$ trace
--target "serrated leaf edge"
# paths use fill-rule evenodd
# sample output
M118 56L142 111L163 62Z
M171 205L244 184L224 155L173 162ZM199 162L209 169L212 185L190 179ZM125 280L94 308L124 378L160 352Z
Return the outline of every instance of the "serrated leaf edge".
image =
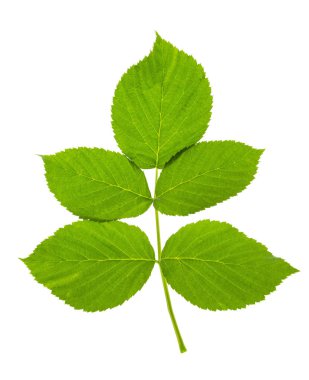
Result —
M147 211L153 203L153 199L150 192L148 185L147 178L146 181L147 185L150 196L148 198L144 196L139 194L140 197L151 200L148 207L142 213L132 216L127 216L120 218L108 219L89 217L78 215L71 211L62 201L57 198L55 194L51 188L48 180L46 174L47 172L44 159L50 157L52 157L60 153L63 153L69 151L81 149L98 150L104 150L102 151L113 153L121 157L125 157L130 163L132 165L142 171L144 175L145 175L142 169L137 166L134 161L133 161L124 154L102 148L96 147L88 147L82 146L80 147L70 148L66 148L56 153L47 155L37 154L43 161L44 167L45 172L44 173L45 180L48 188L50 192L56 201L69 212L73 215L78 217L81 220L87 220L91 221L100 222L116 221L120 219L134 218L141 215ZM78 208L82 209L85 208L81 206Z
M234 140L211 140L207 141L201 141L197 143L186 148L180 152L179 152L169 160L162 170L169 165L176 157L177 160L178 156L177 158L178 153L180 158L181 154L199 145L199 144L215 142L231 142L236 143L247 146L251 148L256 151L260 151L260 155L257 161L256 168L256 169L250 181L243 189L239 191L235 194L230 196L222 201L220 201L216 203L211 206L203 208L203 209L188 213L184 214L173 213L167 214L160 210L156 207L156 199L159 199L160 195L159 196L154 198L153 200L153 204L156 209L161 213L168 216L174 216L185 217L189 215L192 215L205 210L213 207L221 203L223 203L234 197L235 197L241 193L245 190L251 185L255 178L258 172L260 160L263 153L264 153L265 149L261 148L259 149L242 142ZM159 182L160 177L160 175L158 180Z
M211 106L209 112L209 118L204 132L201 136L197 141L198 142L204 135L209 127L211 121L212 113L212 107L213 101L212 90L208 78L206 77L206 73L202 64L197 61L192 55L177 47L165 39L161 37L158 32L155 32L156 38L151 49L148 54L138 61L130 66L121 76L116 86L114 93L110 110L111 118L111 123L115 141L116 141L118 146L121 151L123 151L122 144L118 142L113 124L114 120L113 119L113 110L114 100L116 96L116 92L119 84L132 68L139 65L143 61L149 58L150 54L153 52L155 44L156 44L158 39L162 40L176 49L182 54L184 54L192 59L195 64L201 68L204 75L204 79L207 80L209 86L210 92L209 97L210 95ZM156 168L163 169L168 162L169 162L179 153L186 150L192 146L193 146L197 143L192 144L192 143L185 146L179 151L174 154L170 159L161 166L157 166L158 161L152 165L148 165L146 164L141 167L135 164L142 169L151 169ZM159 150L153 153L159 154ZM135 161L129 157L127 158L133 161ZM144 143L148 146L146 142ZM153 149L149 147L151 150Z
M202 220L192 223L190 223L185 226L181 227L180 229L170 236L166 243L167 243L169 239L176 235L179 232L184 229L189 225L194 225L205 222L203 221L216 222L228 226L232 228L242 235L249 239L253 241L258 245L266 249L268 253L270 253L274 258L282 260L286 264L291 268L291 272L283 277L281 279L277 284L272 287L270 291L260 297L260 298L253 302L241 307L229 308L231 307L223 307L222 309L216 308L203 308L190 300L179 292L168 280L164 274L163 268L161 267L163 275L166 280L171 288L182 297L187 301L193 305L203 310L216 311L224 311L245 309L258 303L264 300L269 295L274 292L281 283L287 278L293 274L294 274L300 271L294 267L287 262L283 259L275 256L270 252L269 252L267 247L253 238L249 237L244 233L229 223L225 222L221 222L216 220L204 219L206 220ZM164 251L165 245L162 251L161 261L164 261Z
M109 308L97 310L93 310L85 308L79 307L74 306L67 301L59 297L54 291L38 280L32 271L27 264L27 260L33 255L39 246L50 239L54 237L57 232L64 229L69 226L71 226L77 223L81 223L83 221L79 220L66 225L58 229L51 235L38 244L32 253L28 257L24 258L19 258L26 266L30 273L37 283L41 285L51 293L54 296L67 305L71 307L76 310L81 310L85 312L91 313L100 312L108 310L113 309L124 304L124 303L128 301L140 292L148 281L152 273L155 263L157 262L154 255L153 260L148 259L143 261L149 262L153 262L153 266L149 274L141 288L135 293L130 297L126 299L121 303L116 306ZM152 246L147 235L139 227L119 221L98 222L92 221L95 223L119 223L128 225L144 233L148 240L151 248ZM142 261L144 260L139 260ZM154 254L154 250L153 253Z

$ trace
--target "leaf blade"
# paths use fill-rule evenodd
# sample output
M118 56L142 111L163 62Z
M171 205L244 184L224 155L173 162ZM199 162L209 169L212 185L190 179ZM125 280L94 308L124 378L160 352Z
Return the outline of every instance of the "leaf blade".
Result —
M96 148L73 148L48 156L42 156L46 172L45 175L49 188L61 204L74 214L85 219L98 220L111 220L121 218L137 216L144 212L148 209L152 202L151 196L144 173L124 156L118 153Z
M253 179L256 172L258 162L263 150L255 149L243 143L231 141L212 141L199 143L185 151L165 166L158 180L156 188L156 196L154 201L154 205L160 212L170 215L187 215L205 209L225 200L237 194L246 188Z
M171 44L163 39L157 34L156 41L150 54L137 64L132 66L122 77L116 88L112 108L112 124L116 140L121 150L139 166L143 168L162 167L179 151L197 142L206 131L211 114L212 98L209 83L202 68L192 57L177 49Z
M89 311L99 311L118 306L131 297L143 286L149 277L155 263L154 252L146 235L139 228L120 222L113 222L101 223L90 221L79 221L58 230L55 234L42 242L29 257L23 260L36 280L51 290L53 294L74 308Z
M245 235L227 223L206 220L191 224L182 228L168 240L162 252L161 265L163 273L169 284L188 301L204 309L217 310L238 309L262 300L270 293L287 277L298 271L281 259L273 256L266 247Z

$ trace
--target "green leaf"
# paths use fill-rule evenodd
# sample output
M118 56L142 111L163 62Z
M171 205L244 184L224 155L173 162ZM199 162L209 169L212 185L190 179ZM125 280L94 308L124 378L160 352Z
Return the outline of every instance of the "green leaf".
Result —
M245 189L248 184L252 181L256 172L258 161L263 151L255 149L242 143L231 141L213 141L209 142L203 142L196 145L185 151L169 163L163 170L158 180L156 188L156 194L154 205L160 212L170 215L187 215L207 208L225 200Z
M197 63L194 58L179 50L158 35L150 54L137 64L131 67L122 77L116 89L112 109L112 124L117 142L122 151L138 165L143 168L163 167L177 152L197 142L203 135L207 128L211 114L212 98L209 83L205 76L202 66Z
M123 75L116 88L112 108L112 124L116 140L124 155L96 148L69 149L54 155L43 156L48 186L62 205L79 217L90 220L76 222L59 230L52 236L41 243L29 257L23 260L37 281L47 287L55 295L77 309L88 311L100 311L120 305L140 290L149 277L155 263L159 264L166 304L181 353L186 349L172 306L168 283L190 302L202 308L213 310L237 309L264 299L284 278L298 271L281 259L271 255L263 245L249 238L227 223L204 221L188 225L169 238L163 250L161 246L159 211L171 215L187 215L212 206L242 191L253 180L262 151L241 143L230 141L215 141L196 144L206 131L211 116L212 100L211 90L203 69L193 57L179 50L158 35L149 55L132 67ZM154 203L157 246L157 261L148 238L139 228L111 220L136 216L146 211ZM151 196L145 176L140 168L155 168L155 195ZM159 177L159 169L163 169Z
M205 309L216 310L237 309L264 299L266 295L275 290L276 286L286 277L298 271L282 259L272 256L266 247L245 235L227 223L206 220L184 226L175 234L170 237L165 246L162 253L161 265L163 273L169 284L180 294L191 303Z
M148 209L152 202L151 196L144 173L133 163L121 154L97 148L78 148L74 149L68 149L54 155L42 156L44 161L46 172L46 178L50 189L61 203L65 207L77 216L87 219L98 220L111 220L121 218L133 217L143 213Z
M121 222L113 222L101 223L90 221L79 221L60 229L52 236L41 243L29 257L23 260L37 281L51 290L53 294L75 308L87 311L100 311L120 305L134 295L145 283L149 277L155 262L154 252L145 233L138 228Z

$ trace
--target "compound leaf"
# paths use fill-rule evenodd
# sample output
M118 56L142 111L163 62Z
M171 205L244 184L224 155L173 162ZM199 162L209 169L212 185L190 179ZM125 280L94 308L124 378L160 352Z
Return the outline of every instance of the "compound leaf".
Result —
M115 91L112 109L112 124L117 142L122 151L138 165L143 168L163 167L177 152L197 142L202 136L206 130L211 114L212 99L210 87L203 68L194 59L157 35L153 48L150 54L137 64L131 67L122 77Z
M23 260L37 281L51 290L53 294L75 308L87 311L98 311L117 306L134 295L145 283L150 275L155 262L154 252L145 233L138 228L121 222L110 222L102 223L90 221L78 221L59 230L52 236L41 243L29 257Z
M122 218L133 217L141 214L148 209L152 202L151 196L144 173L133 163L124 156L118 153L96 148L72 148L53 155L42 156L45 165L47 182L50 189L61 203L65 207L77 216L87 219L98 220L110 220Z
M243 143L231 141L212 141L210 142L202 142L186 150L168 164L163 170L157 182L154 205L161 213L172 215L187 215L202 210L225 200L245 189L248 184L252 181L256 172L258 162L263 150L255 149Z
M193 304L205 309L216 310L237 309L264 299L266 295L275 290L276 286L285 278L298 271L285 261L272 255L265 246L248 237L227 223L206 220L185 226L169 238L162 252L161 265L163 273L168 282L176 291Z

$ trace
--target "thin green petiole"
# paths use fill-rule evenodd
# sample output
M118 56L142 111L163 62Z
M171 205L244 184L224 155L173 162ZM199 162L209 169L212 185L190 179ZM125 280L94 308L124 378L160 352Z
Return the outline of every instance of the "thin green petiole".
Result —
M184 343L178 326L172 306L167 282L162 272L162 269L160 263L162 250L161 243L160 229L159 216L159 212L155 209L156 232L157 238L158 263L160 267L160 271L163 287L166 300L167 307L172 323L178 343L181 354L182 353L186 352L187 350ZM155 187L156 187L158 176L158 168L156 168L155 179Z

